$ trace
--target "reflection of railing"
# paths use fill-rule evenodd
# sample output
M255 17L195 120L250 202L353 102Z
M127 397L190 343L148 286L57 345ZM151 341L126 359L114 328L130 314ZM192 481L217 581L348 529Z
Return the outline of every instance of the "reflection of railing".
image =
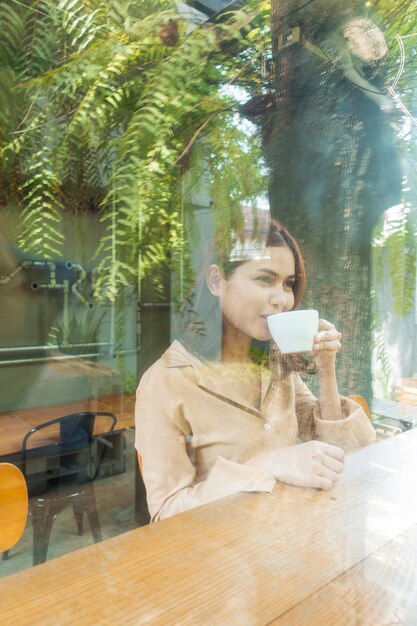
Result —
M116 356L139 353L141 349L139 344L137 348L120 350L112 350L115 341L89 342L71 342L67 341L60 344L52 344L24 346L20 346L0 347L0 361L0 366L22 364L27 364L51 361L56 361L83 358L93 358L105 355ZM60 352L67 349L78 349L87 348L109 348L106 351L86 353L82 352L74 354L63 354L39 356L28 358L18 358L3 360L1 356L6 355L22 354L38 352L51 352L56 351ZM168 308L172 306L172 302L163 302L156 301L152 302L144 302L140 304L140 308ZM35 288L31 285L34 289L43 288L45 285L39 285ZM112 318L114 313L114 308L112 305ZM112 319L112 326L115 321Z
M93 358L105 355L115 356L129 354L134 354L140 351L138 348L121 350L111 350L112 342L107 341L105 342L83 343L69 343L61 345L51 345L25 346L0 348L0 355L5 354L25 353L30 352L55 351L60 351L69 348L78 348L95 347L99 348L108 347L108 352L94 352L88 353L82 352L75 354L64 354L41 356L29 358L19 358L4 360L0 359L0 366L8 365L36 363L41 362L65 360L83 358Z
M46 350L61 350L62 348L85 347L93 347L110 346L111 342L105 342L83 343L71 343L59 345L54 345L50 344L46 345L26 346L20 346L12 347L0 348L0 353L6 353L25 352Z

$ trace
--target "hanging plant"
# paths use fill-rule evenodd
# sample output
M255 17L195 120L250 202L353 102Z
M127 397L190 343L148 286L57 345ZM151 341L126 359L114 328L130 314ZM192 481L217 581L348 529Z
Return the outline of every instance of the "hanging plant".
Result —
M194 143L204 137L212 159L220 126L225 125L231 134L241 132L221 112L236 105L232 97L222 92L221 85L232 80L239 59L225 55L225 41L233 42L237 50L246 50L249 41L240 24L248 22L247 12L235 12L225 21L196 28L190 32L172 0L156 0L140 3L129 0L106 2L99 0L60 0L56 5L40 0L30 6L15 5L2 11L8 20L15 38L13 45L1 51L6 62L3 77L10 96L21 102L18 111L6 110L1 120L2 158L1 182L6 196L20 206L18 243L30 253L45 258L57 258L62 248L61 215L68 211L98 211L106 231L97 249L97 293L114 300L121 288L137 278L138 272L150 274L166 261L182 236L181 216L176 204L181 167L189 157Z

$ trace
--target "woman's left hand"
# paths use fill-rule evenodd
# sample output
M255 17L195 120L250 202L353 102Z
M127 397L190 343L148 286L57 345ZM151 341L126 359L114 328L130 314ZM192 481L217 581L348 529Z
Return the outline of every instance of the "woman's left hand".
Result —
M333 324L323 319L319 319L319 330L314 339L312 352L316 366L319 371L327 369L334 366L337 353L341 350L341 341L342 334L337 330Z

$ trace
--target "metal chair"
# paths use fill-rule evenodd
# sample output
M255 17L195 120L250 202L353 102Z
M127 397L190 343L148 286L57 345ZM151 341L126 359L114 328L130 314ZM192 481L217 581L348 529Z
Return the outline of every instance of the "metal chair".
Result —
M83 517L86 512L95 542L102 540L94 489L94 481L97 477L107 449L113 445L105 438L113 433L117 419L114 414L105 412L81 412L54 419L32 428L25 436L22 442L21 467L27 483L30 500L29 507L33 529L33 565L46 561L50 534L53 523L60 513L68 506L72 507L79 535L83 535ZM93 437L96 417L110 419L110 426L98 436ZM102 443L101 451L97 454L94 443L97 439Z

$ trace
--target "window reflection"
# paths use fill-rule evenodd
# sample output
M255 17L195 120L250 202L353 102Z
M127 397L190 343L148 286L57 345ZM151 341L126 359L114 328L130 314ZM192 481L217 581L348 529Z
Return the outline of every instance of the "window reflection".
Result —
M15 463L23 472L28 486L30 515L23 538L3 556L2 573L7 574L46 560L146 522L146 508L141 497L135 506L133 496L135 485L132 445L134 386L136 379L136 337L128 327L135 327L136 299L128 289L121 295L119 304L93 301L94 266L90 263L87 269L80 263L86 251L78 247L76 237L71 240L72 261L43 259L29 254L16 245L13 233L10 228L1 232L0 260L1 290L0 307L1 323L0 400L0 418L2 433L0 444L1 462Z
M22 465L22 442L30 429L67 415L106 412L118 419L112 433L95 421L91 443L91 467L102 538L149 521L144 487L136 458L135 437L152 516L156 520L234 492L273 489L276 476L251 459L266 453L318 437L344 450L370 441L369 421L359 407L368 410L380 439L414 427L417 422L415 154L415 12L411 4L330 0L235 3L217 14L209 2L109 2L105 4L62 1L57 4L8 3L0 8L5 35L0 42L0 211L0 460ZM336 373L342 401L330 407L337 417L355 414L359 421L357 442L324 432L311 404L321 392L313 357L282 356L270 341L266 318L275 311L292 309L291 297L300 309L314 310L343 334L343 350L337 354ZM49 538L48 559L98 539L86 522L81 538L71 510L60 513ZM33 437L40 484L57 483L59 435L38 432ZM32 529L30 520L21 543L11 549L0 572L6 574L32 565ZM301 301L300 264L292 246L270 245L271 226L283 223L301 247L309 279ZM262 294L281 289L274 306L262 307L256 324L249 313L257 300L251 289ZM139 393L137 430L134 434L135 391L141 378L146 390ZM275 254L291 249L289 260ZM152 414L158 427L147 427ZM329 454L333 467L342 461Z

